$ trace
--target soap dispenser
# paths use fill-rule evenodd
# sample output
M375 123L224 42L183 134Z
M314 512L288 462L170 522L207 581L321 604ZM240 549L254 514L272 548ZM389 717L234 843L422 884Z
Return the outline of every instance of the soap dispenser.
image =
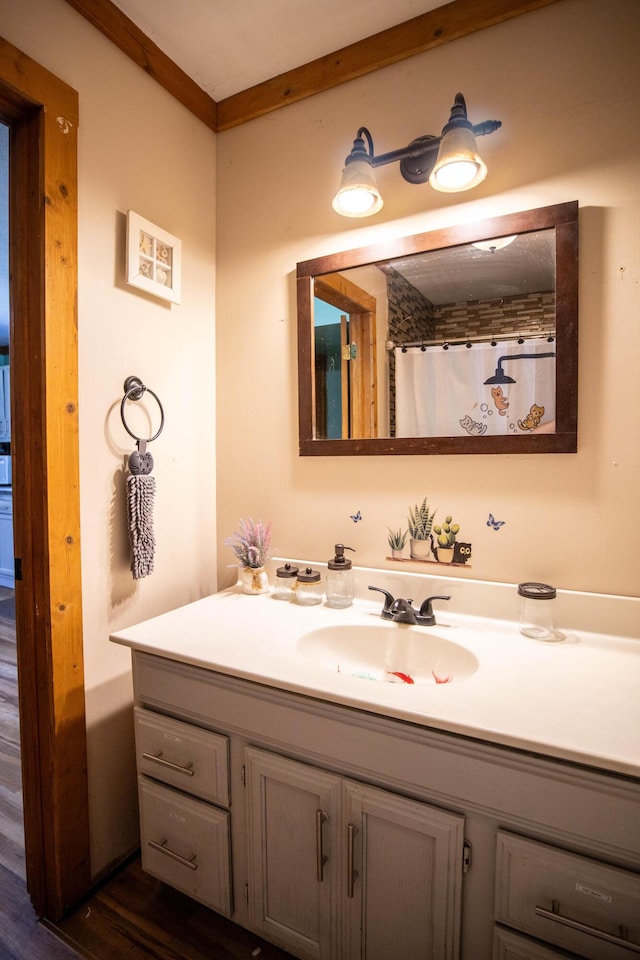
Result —
M354 596L354 578L351 561L344 556L345 549L351 550L355 549L339 543L335 545L335 554L333 559L328 561L328 566L326 582L326 596L328 605L335 608L344 608L352 604Z

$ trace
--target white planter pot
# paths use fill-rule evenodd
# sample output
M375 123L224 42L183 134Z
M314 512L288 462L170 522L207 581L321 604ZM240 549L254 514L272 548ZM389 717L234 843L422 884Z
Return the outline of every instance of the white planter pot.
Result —
M426 560L432 558L431 547L431 540L420 540L410 539L410 553L412 558L422 560Z
M267 593L269 589L268 575L263 567L257 568L244 567L239 572L239 581L241 585L243 593L257 595Z

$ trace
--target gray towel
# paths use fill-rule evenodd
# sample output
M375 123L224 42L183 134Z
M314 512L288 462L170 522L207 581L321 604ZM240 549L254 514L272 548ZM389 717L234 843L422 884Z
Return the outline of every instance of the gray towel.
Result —
M155 537L153 530L153 511L156 486L155 477L148 475L128 475L127 480L127 511L129 535L131 551L131 570L135 580L147 576L153 572L154 566Z

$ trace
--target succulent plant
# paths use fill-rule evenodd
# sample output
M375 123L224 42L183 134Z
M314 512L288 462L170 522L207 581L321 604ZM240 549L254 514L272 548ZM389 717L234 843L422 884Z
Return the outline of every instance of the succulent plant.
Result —
M447 516L443 524L434 526L432 531L436 534L438 545L442 548L452 548L455 542L458 531L459 533L460 525L456 523L452 523L452 516Z
M409 508L408 526L411 539L418 540L428 540L431 533L434 517L436 512L435 508L430 514L426 496L421 505L416 504L414 508Z
M408 531L402 531L401 527L398 530L394 531L388 528L388 542L391 549L401 551L405 545Z

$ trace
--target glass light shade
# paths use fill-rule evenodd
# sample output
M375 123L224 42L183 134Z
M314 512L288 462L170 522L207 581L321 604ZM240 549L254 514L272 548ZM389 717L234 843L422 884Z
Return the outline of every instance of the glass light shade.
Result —
M333 209L340 215L350 217L366 217L376 213L383 207L383 201L376 184L375 177L371 164L366 160L355 160L345 166L343 173L340 187L332 202Z
M468 127L458 127L447 132L441 142L437 160L429 179L430 185L435 189L442 192L457 192L471 189L484 180L487 174L487 168L477 151L473 132Z

